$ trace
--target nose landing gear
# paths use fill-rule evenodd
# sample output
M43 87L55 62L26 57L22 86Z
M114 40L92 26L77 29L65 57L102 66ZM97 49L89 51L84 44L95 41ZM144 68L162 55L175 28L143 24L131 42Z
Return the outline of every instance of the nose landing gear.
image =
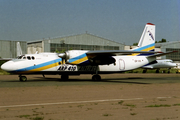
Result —
M27 77L25 76L21 76L20 74L19 79L22 83L23 82L27 81Z

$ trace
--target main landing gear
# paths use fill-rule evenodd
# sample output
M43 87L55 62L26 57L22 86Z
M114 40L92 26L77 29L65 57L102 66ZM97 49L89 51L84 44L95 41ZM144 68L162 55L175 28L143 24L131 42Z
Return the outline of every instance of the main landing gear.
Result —
M145 69L144 68L143 73L146 73L147 71L147 69Z
M100 81L101 79L101 77L102 76L98 75L98 67L96 67L95 75L92 76L92 80L95 81Z
M61 75L61 80L68 80L69 79L69 75Z
M23 82L27 81L27 77L25 76L23 76L19 75L19 79L22 83Z
M101 80L101 76L97 74L96 74L92 76L92 80L95 81L100 81Z

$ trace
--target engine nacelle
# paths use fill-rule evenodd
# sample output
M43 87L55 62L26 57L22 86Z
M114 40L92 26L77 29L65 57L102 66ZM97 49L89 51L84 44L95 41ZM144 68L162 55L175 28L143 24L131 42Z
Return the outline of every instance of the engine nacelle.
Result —
M60 57L65 60L67 64L80 64L84 62L88 61L88 59L86 55L86 52L89 52L86 50L69 50L71 51L67 51L64 53L59 54L59 58Z
M67 59L71 59L74 58L72 59L76 58L79 59L77 58L81 58L82 54L83 56L87 55L85 53L89 51L86 50L72 50L64 52L66 53L66 55Z
M100 55L96 56L94 55L90 57L92 58L88 58L86 53L89 51L86 50L69 50L71 51L67 51L64 53L59 54L59 58L60 56L63 60L64 59L66 64L79 65L108 65L114 63L114 65L116 61L112 56Z

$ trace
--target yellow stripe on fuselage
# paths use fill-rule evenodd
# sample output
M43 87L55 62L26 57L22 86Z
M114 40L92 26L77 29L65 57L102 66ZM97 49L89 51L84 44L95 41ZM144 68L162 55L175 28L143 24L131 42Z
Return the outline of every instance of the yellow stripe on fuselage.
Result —
M71 64L76 65L88 60L88 57L86 56L83 58L82 58L70 63Z
M58 62L45 66L38 68L27 71L21 72L18 73L20 74L26 74L40 71L54 67L58 66L59 64L59 62Z
M154 46L148 48L146 49L140 51L149 51L154 49L156 47ZM128 56L136 56L140 54L141 53L135 53L131 55Z

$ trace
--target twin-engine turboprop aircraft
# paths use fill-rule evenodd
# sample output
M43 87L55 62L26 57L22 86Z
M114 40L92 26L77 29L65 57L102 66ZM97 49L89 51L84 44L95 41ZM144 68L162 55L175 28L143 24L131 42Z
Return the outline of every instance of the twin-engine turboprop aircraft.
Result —
M144 67L143 73L146 73L147 71L147 69L157 69L156 72L157 73L159 73L160 68L168 68L168 73L170 73L170 69L174 67L175 67L179 66L175 63L173 63L173 61L169 59L164 59L160 60L155 60L146 65L142 66L143 69Z
M156 60L156 56L159 56L171 53L172 52L166 53L160 53L154 52L155 40L155 25L150 23L147 23L145 27L141 37L137 48L128 51L122 50L89 51L87 50L70 50L63 53L57 54L59 53L48 53L30 54L22 55L20 56L16 59L11 60L5 63L1 66L2 69L11 73L18 74L19 74L20 81L25 81L27 80L26 76L23 75L28 74L57 74L61 75L61 79L68 79L68 76L71 75L89 74L93 74L92 80L100 80L101 78L99 74L116 73L124 72L127 71L142 67L143 66L155 60Z

